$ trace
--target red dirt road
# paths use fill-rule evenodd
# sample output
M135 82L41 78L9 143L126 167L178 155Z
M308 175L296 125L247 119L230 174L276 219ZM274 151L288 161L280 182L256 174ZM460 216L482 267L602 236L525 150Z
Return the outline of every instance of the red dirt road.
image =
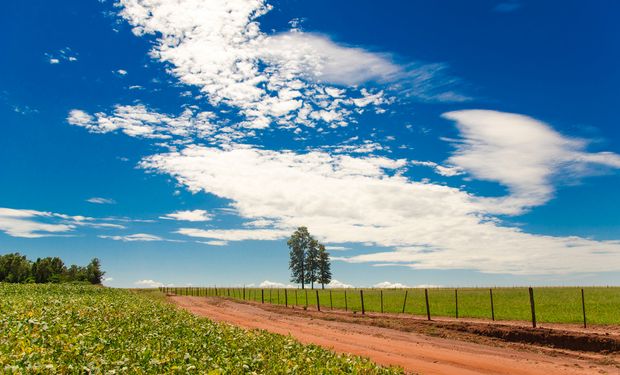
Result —
M402 366L407 371L423 374L543 374L547 375L574 374L620 374L620 369L610 364L611 357L600 354L570 352L550 349L524 350L508 345L488 345L488 340L480 339L481 343L429 336L418 333L332 320L316 319L311 315L295 314L285 309L263 308L259 305L242 303L216 298L170 296L170 300L180 307L200 316L205 316L216 321L225 322L250 329L262 329L275 333L292 336L301 342L317 344L335 351L369 357L378 364Z

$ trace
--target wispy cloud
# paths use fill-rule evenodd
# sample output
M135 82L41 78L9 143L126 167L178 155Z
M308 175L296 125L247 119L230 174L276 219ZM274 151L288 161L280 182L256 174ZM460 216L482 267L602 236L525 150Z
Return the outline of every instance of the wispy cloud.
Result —
M93 197L86 200L87 202L95 204L116 204L116 202L114 199L98 197Z
M121 235L100 235L97 237L104 239L109 239L118 241L129 242L140 242L163 241L174 241L172 240L168 240L156 235L143 233L135 233L137 234Z

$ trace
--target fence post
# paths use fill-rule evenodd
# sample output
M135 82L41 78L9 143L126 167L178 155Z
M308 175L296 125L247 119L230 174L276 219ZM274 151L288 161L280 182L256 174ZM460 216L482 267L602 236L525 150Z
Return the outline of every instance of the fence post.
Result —
M345 311L348 311L348 307L347 292L345 288L344 293L345 307Z
M425 298L426 304L427 318L429 321L431 320L430 311L428 295L428 289L425 288Z
M533 328L536 328L536 317L535 310L534 295L533 288L531 287L529 287L529 293L531 309L532 324Z
M381 309L381 313L385 312L384 311L383 296L383 290L380 290L380 299Z
M318 290L319 289L315 290L316 294L317 308L317 310L320 312L321 311L320 308L319 295Z
M329 291L330 301L330 310L333 310L333 305L332 294L332 290Z
M458 292L456 288L455 291L455 317L457 320L459 316L458 305Z
M243 300L245 300L245 296L246 294L245 285L243 288Z
M308 305L308 293L307 289L303 289L305 290L305 306L307 309Z
M277 292L277 303L279 306L280 302L280 297L279 290L280 290L278 287Z
M405 293L403 305L402 309L402 313L406 312L405 311L406 303L408 294L408 290L406 290Z
M362 315L366 314L365 313L364 302L363 294L363 290L361 289L360 289L360 293L361 305Z
M284 289L285 303L285 307L288 307L288 298L287 289Z
M492 288L489 289L490 293L490 297L491 309L492 321L494 321L495 320L494 309L493 297Z
M295 306L299 305L298 304L298 300L297 289L295 289Z
M586 328L587 328L586 318L585 299L584 294L584 290L582 287L581 292L582 307L583 315L583 327Z
M272 288L270 288L269 291L269 303L272 304Z

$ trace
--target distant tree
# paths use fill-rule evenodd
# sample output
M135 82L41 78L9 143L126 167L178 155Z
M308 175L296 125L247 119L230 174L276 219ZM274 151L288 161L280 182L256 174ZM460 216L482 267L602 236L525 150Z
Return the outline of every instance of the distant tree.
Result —
M290 256L289 267L291 271L291 282L300 283L303 290L305 287L305 272L306 268L305 263L306 254L311 238L307 228L305 227L299 227L291 236L287 242L287 244L290 249Z
M322 284L322 289L324 289L325 284L330 284L332 276L331 271L331 267L330 263L329 254L326 250L324 245L320 244L318 251L319 256L318 257L318 274L317 281Z
M308 247L306 252L305 261L305 279L306 283L311 283L311 288L314 289L314 283L318 280L319 268L319 242L310 236L310 240L308 243Z
M19 283L27 282L31 277L31 262L24 256L18 253L12 253L0 256L0 282Z
M72 282L83 282L88 281L86 268L75 265L71 265L70 267L66 269L63 279L63 281Z
M101 271L100 262L98 258L93 258L86 268L86 272L88 281L92 284L101 284L105 272Z

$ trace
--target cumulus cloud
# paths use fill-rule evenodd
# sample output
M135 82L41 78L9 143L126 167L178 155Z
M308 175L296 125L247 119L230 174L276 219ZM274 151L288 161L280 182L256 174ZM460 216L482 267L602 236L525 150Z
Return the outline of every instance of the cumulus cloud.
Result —
M327 286L330 288L353 288L354 286L350 284L347 284L337 280L333 279Z
M169 219L182 221L197 222L202 222L209 221L213 219L213 215L205 210L198 209L194 210L190 210L178 211L161 216L160 218L165 219Z
M248 239L267 240L283 239L297 226L306 225L317 238L326 243L366 243L394 249L390 250L338 258L346 262L395 263L418 269L475 269L483 272L525 274L608 271L620 269L620 243L612 241L597 241L576 237L559 237L528 234L518 228L501 226L490 213L491 209L477 197L457 188L411 180L398 173L409 164L405 161L373 156L357 157L315 151L304 153L264 150L246 146L222 149L214 147L189 146L182 150L147 157L141 162L141 167L171 175L193 192L206 192L231 201L231 205L239 215L249 220L270 219L275 223L273 229L207 230L188 228L178 230L180 234L217 240L231 241Z
M93 197L86 200L87 202L95 204L115 204L116 202L115 200L108 198L97 197Z
M408 288L410 287L406 285L401 283L395 282L384 281L373 285L374 288L381 288L385 289L390 288Z
M267 280L265 280L259 284L260 289L261 288L296 288L296 286L295 285L285 284L279 282L275 282Z
M347 126L352 120L357 108L371 104L376 107L389 101L381 92L356 87L368 82L388 82L400 81L409 94L449 101L458 96L454 93L438 88L436 82L449 86L452 81L441 78L439 65L409 64L404 68L395 63L390 55L335 43L328 36L294 30L270 35L260 30L258 19L272 9L264 0L209 1L185 0L174 4L161 1L120 0L120 15L132 25L134 34L140 36L152 34L157 36L151 55L160 61L169 64L169 71L186 84L199 87L214 106L224 105L235 108L244 119L239 125L246 128L263 129L274 123L284 127L295 125L314 126L323 122L333 126Z
M510 195L506 197L481 199L480 202L486 205L489 212L512 214L519 214L531 207L543 204L554 196L554 177L560 175L564 178L587 175L595 165L611 168L620 168L620 155L609 152L590 153L585 150L587 141L562 136L547 124L528 116L489 110L464 110L445 113L442 117L455 121L462 138L455 142L456 150L447 162L479 179L498 182L509 189Z
M142 279L144 280L139 280L134 282L135 285L139 287L148 288L158 288L166 285L162 284L164 283L150 279Z

